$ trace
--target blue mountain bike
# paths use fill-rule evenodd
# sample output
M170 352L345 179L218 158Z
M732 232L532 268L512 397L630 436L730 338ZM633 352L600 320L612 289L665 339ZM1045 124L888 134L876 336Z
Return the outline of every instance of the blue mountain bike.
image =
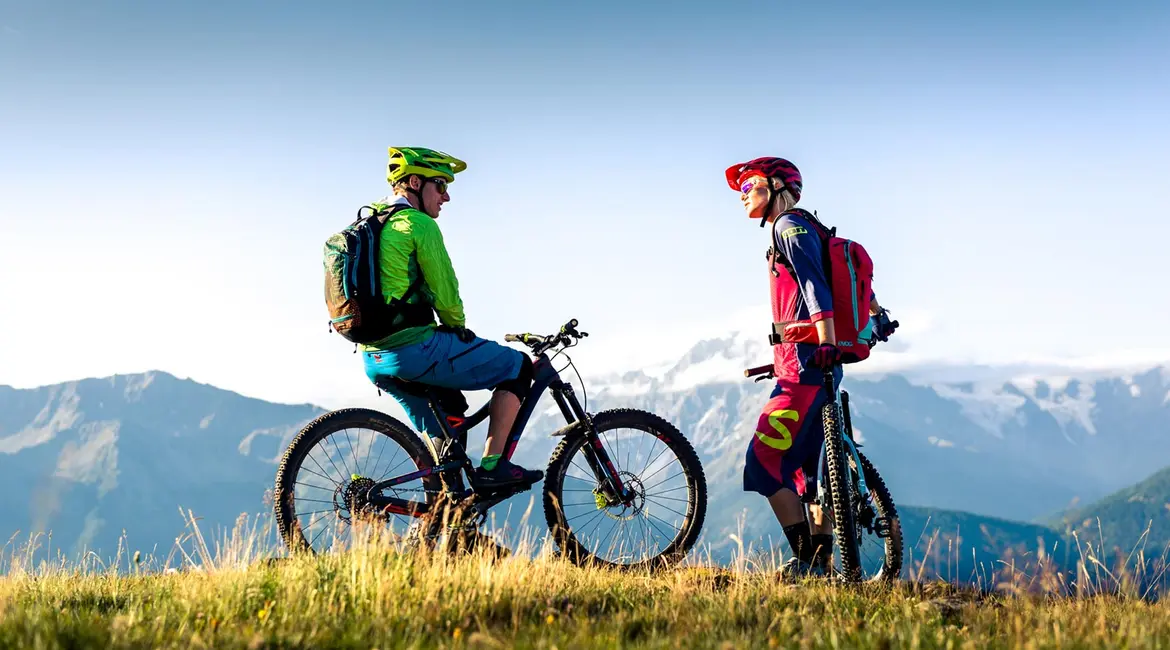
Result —
M884 482L873 465L859 450L862 444L854 440L847 391L837 389L833 372L830 368L825 370L823 379L826 395L832 396L822 408L824 436L818 464L816 493L805 493L803 501L820 507L832 518L838 574L850 583L865 580L889 582L899 577L902 566L903 544L902 533L895 505ZM745 370L745 376L759 381L774 378L773 365L765 365Z
M627 568L658 568L678 563L695 544L706 516L706 482L700 461L690 442L669 422L651 413L625 408L588 413L553 362L586 336L572 319L553 335L509 334L504 340L526 344L534 358L534 383L524 400L503 453L510 460L542 394L547 390L566 424L549 435L561 438L549 460L542 488L545 519L557 552L578 565L597 564ZM352 541L353 524L360 519L407 537L421 529L424 537L436 536L438 527L474 532L485 522L489 509L532 486L494 490L478 484L466 451L467 433L487 418L490 402L469 416L459 411L467 402L426 385L398 381L395 388L426 397L443 431L423 437L390 415L368 409L344 409L327 413L304 427L287 448L276 476L274 510L283 542L293 551L321 552Z

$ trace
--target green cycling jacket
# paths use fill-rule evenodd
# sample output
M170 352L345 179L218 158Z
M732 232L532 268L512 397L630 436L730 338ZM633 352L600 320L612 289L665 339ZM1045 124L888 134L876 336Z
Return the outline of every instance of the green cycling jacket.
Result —
M464 327L466 322L457 279L439 227L434 219L419 210L411 208L397 212L388 219L382 231L380 242L379 269L382 290L387 302L402 297L421 272L423 281L418 290L407 302L412 303L424 302L434 308L442 324L455 327ZM436 326L432 324L404 329L372 343L361 346L363 350L386 350L424 342L433 334ZM388 209L391 205L409 202L403 197L388 197L371 204L377 210Z

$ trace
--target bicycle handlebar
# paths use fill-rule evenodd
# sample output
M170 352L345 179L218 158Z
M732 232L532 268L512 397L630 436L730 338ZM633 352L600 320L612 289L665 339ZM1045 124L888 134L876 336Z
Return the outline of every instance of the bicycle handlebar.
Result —
M747 369L744 370L744 376L748 378L765 374L771 374L773 371L773 364L769 364Z
M764 365L744 370L744 376L748 378L757 377L756 382L775 377L773 365ZM824 377L823 382L827 392L832 393L836 381L833 372L835 365L823 369L823 373Z
M773 365L769 364L746 369L744 371L744 376L747 378L757 377L757 381L767 378L774 377ZM880 323L891 326L890 330L891 332L899 326L898 320L889 321L888 312L884 308L878 318ZM832 373L833 367L824 369L825 380L824 384L829 392L832 392L833 383L835 381ZM888 341L889 336L880 337L876 337L868 343L871 349L879 342L883 342Z
M538 355L560 344L570 345L573 341L589 336L587 332L580 332L576 329L578 324L577 319L572 319L564 324L556 334L543 336L529 333L517 334L506 334L504 338L505 342L521 342L531 348L534 354Z

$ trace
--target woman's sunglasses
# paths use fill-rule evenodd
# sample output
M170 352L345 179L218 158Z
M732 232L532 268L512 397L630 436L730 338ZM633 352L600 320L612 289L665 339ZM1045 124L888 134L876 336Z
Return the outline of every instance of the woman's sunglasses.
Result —
M756 186L765 183L764 179L759 178L755 178L744 182L741 186L741 194L747 194L754 190Z

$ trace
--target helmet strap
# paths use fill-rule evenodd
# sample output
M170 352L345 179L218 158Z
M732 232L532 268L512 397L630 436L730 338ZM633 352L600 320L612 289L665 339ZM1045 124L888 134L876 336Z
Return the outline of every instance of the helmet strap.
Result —
M775 213L774 218L778 219L781 215L785 214L788 208L786 200L783 207L777 206L775 202L778 199L783 199L783 192L789 188L781 181L781 187L777 190L773 190L771 186L771 178L768 182L769 195L768 204L769 212L775 208Z
M766 203L767 211L760 221L759 227L763 228L768 221L769 213L773 210L775 198L777 198L777 196L772 188L771 179L767 179L766 186L768 193L768 197ZM775 217L780 216L777 213Z
M423 190L426 182L424 178L418 190L413 189L407 182L407 192L413 194L417 197L418 209L423 212L429 215L426 211L425 206Z

